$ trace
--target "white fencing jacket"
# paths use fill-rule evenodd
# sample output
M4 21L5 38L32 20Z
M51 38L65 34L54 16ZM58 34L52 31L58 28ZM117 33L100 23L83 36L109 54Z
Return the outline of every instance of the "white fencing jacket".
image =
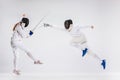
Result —
M30 37L29 36L29 34L25 28L24 25L20 25L20 24L19 22L17 26L16 26L11 39L13 40L11 41L20 41L24 38Z
M92 26L73 26L73 27L70 32L70 35L74 37L78 37L82 35L83 35L83 32L82 34L81 29L86 28L90 28Z

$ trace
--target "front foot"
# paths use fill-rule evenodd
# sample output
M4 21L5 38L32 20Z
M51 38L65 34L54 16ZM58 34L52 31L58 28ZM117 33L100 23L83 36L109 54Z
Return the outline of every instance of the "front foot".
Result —
M19 75L20 75L20 71L15 69L13 71L14 74Z

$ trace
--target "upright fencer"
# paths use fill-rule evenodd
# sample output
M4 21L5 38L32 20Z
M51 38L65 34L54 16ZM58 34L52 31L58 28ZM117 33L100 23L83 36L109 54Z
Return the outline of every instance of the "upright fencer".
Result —
M23 42L23 38L27 38L33 35L33 32L32 31L28 32L26 30L26 26L27 28L29 24L29 20L25 15L24 13L23 17L20 22L16 23L13 28L13 33L11 39L11 44L14 56L13 62L14 66L13 73L17 75L20 75L20 70L18 68L18 61L17 63L18 59L19 55L18 57L19 52L17 50L19 49L25 52L29 58L31 58L34 62L34 64L41 64L43 63L39 60L33 57L31 51L25 46Z
M52 27L59 30L59 29L63 31L67 31L72 37L72 39L70 43L71 45L81 50L82 50L82 57L83 57L88 54L92 56L98 60L99 60L101 64L100 64L104 70L106 67L106 60L105 59L101 59L98 55L93 52L92 53L92 49L91 51L87 44L87 41L85 36L81 31L81 29L85 28L89 28L93 29L95 27L93 26L73 26L73 21L70 19L67 20L65 20L64 25L65 29L63 29L57 26L46 23L43 25L46 27Z

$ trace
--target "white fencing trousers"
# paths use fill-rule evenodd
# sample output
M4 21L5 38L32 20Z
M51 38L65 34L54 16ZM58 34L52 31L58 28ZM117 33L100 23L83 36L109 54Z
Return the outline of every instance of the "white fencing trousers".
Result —
M83 35L84 36L74 37L73 38L71 42L71 45L79 49L84 50L86 49L84 48L88 48L88 50L87 54L91 55L92 56L98 60L101 60L97 55L90 50L87 44L87 42L85 36Z
M13 50L14 58L14 62L13 60L14 65L14 69L18 68L18 64L19 60L18 62L19 58L19 52L17 50L19 49L25 52L25 53L29 53L29 49L25 47L25 45L21 42L23 41L11 41L11 45Z
M27 53L31 52L30 51L27 47L26 48L22 41L11 41L11 45L13 49L14 48L16 50L18 48Z
M78 36L73 36L72 40L71 41L71 45L81 49L81 50L85 50L83 49L88 48L87 43L87 42L86 38L84 34L82 34Z

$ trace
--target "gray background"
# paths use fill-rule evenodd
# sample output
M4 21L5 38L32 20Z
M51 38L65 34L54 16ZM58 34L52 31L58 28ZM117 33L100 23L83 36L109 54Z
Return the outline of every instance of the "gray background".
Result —
M64 32L50 28L39 28L37 29L32 37L28 39L23 40L28 48L29 47L33 53L33 54L36 58L40 58L40 60L45 64L41 65L33 65L33 61L29 59L24 52L20 51L19 66L23 73L24 72L29 73L27 72L38 73L71 73L119 73L120 71L119 66L120 68L120 63L118 63L119 59L119 55L120 49L119 50L120 40L119 36L120 32L119 30L120 22L119 24L120 18L120 1L118 0L48 0L0 0L0 53L0 73L8 73L12 71L13 67L13 55L12 50L10 44L10 39L12 35L12 31L13 25L21 19L23 13L24 13L28 16L30 20L30 24L28 28L31 29L34 27L45 14L49 13L45 20L42 22L45 22L57 25L63 27L63 23L65 19L69 19L70 18L74 21L74 25L94 25L95 27L93 30L89 29L84 29L82 30L85 34L88 40L88 44L91 49L98 55L102 58L106 58L107 60L107 70L103 71L99 61L89 56L87 56L83 58L81 56L81 51L69 45L69 42L71 38L70 35L65 32Z

